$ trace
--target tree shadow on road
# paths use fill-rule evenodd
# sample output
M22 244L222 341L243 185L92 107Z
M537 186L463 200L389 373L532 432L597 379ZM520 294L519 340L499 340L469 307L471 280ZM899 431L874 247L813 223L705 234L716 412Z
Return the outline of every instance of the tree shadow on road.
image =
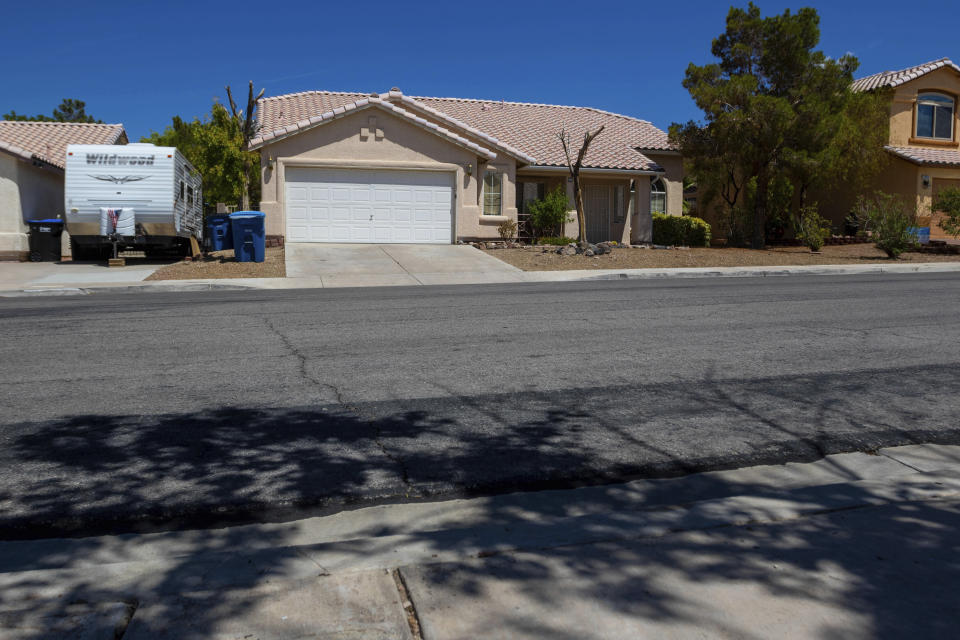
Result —
M0 521L6 539L68 534L171 529L290 518L372 504L598 484L792 460L812 460L829 453L927 441L960 442L952 399L960 396L960 375L947 366L745 381L647 385L416 400L288 409L222 408L196 414L87 416L7 427L0 492ZM668 572L680 572L694 583L743 579L772 594L810 594L858 612L875 637L899 637L905 615L937 636L942 619L909 594L922 592L919 572L908 573L906 606L891 606L891 595L900 588L883 566L868 563L872 533L863 525L846 539L850 554L829 543L847 535L840 516L754 532L752 548L742 547L737 529L663 540L640 549L611 547L608 554L564 547L557 532L597 542L623 539L623 530L635 524L636 500L618 501L618 486L604 488L604 511L582 519L558 502L525 501L519 528L517 507L491 504L476 521L445 527L442 535L381 527L358 535L414 535L439 553L476 546L502 528L518 527L528 539L555 540L549 562L535 555L503 556L431 578L465 595L480 594L493 561L503 581L523 586L525 596L544 605L562 601L549 584L567 574L581 577L568 595L623 615L696 624L707 616L702 593L686 598L664 584ZM957 563L941 554L955 548L956 512L902 504L877 520L878 534L903 540L902 553L924 571L957 578ZM185 533L183 551L150 588L160 594L207 586L212 555L291 544L284 529L241 529L205 540L202 531ZM105 542L89 538L72 543L70 555L9 545L2 571L77 569L80 575L60 598L92 600L116 595L95 571L85 580L82 567L95 564ZM524 617L493 622L533 636L568 637L599 637L588 627L574 631ZM240 614L252 603L240 598L193 622L195 638L212 633L218 621ZM757 492L757 486L738 486L716 477L679 502ZM276 568L254 564L231 573L231 589L260 587ZM24 594L44 583L42 575L33 575L7 592ZM643 498L650 507L679 499L652 491ZM771 569L778 561L802 568L801 578ZM846 577L838 587L822 572L826 562ZM376 552L377 540L356 546L357 558ZM819 637L841 637L824 623ZM943 606L950 590L929 607ZM918 621L907 605L926 615ZM845 495L854 502L870 496Z

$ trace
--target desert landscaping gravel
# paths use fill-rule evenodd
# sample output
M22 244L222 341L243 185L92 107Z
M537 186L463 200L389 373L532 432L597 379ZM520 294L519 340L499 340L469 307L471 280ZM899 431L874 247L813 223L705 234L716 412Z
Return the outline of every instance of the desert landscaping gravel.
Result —
M285 277L284 248L266 248L265 261L261 263L235 261L233 250L212 252L196 261L182 261L161 268L148 277L147 280L175 280L241 278L272 278Z
M841 265L883 263L891 263L884 253L870 244L826 245L820 254L813 254L805 247L779 247L762 250L731 248L648 249L634 248L616 248L609 254L591 257L579 256L562 256L550 251L545 253L543 247L529 247L489 250L487 253L525 271L537 271L601 269L761 266L808 265ZM950 253L909 252L902 255L897 262L960 262L960 254Z

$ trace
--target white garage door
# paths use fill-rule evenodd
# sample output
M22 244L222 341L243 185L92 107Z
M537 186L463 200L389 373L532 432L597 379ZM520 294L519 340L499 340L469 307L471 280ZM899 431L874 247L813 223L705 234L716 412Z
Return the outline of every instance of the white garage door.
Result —
M348 170L288 167L285 174L286 240L292 242L392 243L451 243L453 238L452 220L453 202L453 174L445 172L376 170Z

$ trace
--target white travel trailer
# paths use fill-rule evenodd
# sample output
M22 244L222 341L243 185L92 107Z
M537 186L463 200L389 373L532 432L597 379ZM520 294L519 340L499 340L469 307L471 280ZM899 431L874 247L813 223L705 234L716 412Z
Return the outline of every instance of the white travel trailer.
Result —
M176 148L141 143L125 145L68 145L67 150L65 180L65 217L74 259L105 258L110 251L129 249L142 250L151 255L174 251L182 253L189 250L191 235L201 241L203 221L202 178L196 170Z

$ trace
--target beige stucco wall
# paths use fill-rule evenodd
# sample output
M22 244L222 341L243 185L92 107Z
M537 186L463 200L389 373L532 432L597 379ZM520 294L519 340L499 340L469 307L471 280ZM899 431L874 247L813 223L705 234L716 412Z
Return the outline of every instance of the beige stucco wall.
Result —
M515 197L516 163L512 158L499 157L488 163L477 155L445 138L406 121L374 106L265 146L261 150L261 168L262 186L261 209L266 215L267 234L282 235L286 233L283 206L284 188L284 168L288 166L307 166L376 169L414 169L448 171L454 174L456 187L455 220L457 238L498 238L497 225L504 219L516 219ZM503 175L503 216L481 216L480 188L486 164ZM376 128L382 131L382 140L370 134L361 139L361 129L369 129L370 117L376 118Z
M659 153L652 151L644 151L645 155L662 166L666 172L662 178L666 186L666 198L667 202L666 213L670 215L679 216L683 214L683 175L684 171L682 157L677 153Z
M960 129L960 109L954 109L954 136L952 141L946 144L915 138L915 107L918 94L930 91L943 93L953 96L955 100L960 96L960 77L954 70L942 68L901 85L895 89L891 106L890 129L890 144L894 146L915 146L935 148L958 148L958 129Z
M958 138L960 131L960 109L955 109L954 136L952 141L935 141L915 137L916 115L916 104L918 95L929 91L943 93L960 99L960 76L950 69L939 69L902 85L893 90L891 99L889 144L893 146L941 149L960 149ZM930 215L933 196L932 185L934 178L953 179L960 178L960 169L917 165L901 158L890 156L885 167L862 193L868 194L878 190L900 196L909 205L915 205L918 215ZM831 193L814 193L811 198L819 203L821 213L831 221L836 232L841 232L846 218L856 201L859 191L852 189L838 189ZM925 187L923 175L928 177L928 183Z
M38 167L6 153L0 153L0 253L9 257L13 254L25 252L29 250L28 228L24 220L43 218L63 217L63 201L64 177L62 172L50 167ZM69 255L69 241L64 233L63 255Z

